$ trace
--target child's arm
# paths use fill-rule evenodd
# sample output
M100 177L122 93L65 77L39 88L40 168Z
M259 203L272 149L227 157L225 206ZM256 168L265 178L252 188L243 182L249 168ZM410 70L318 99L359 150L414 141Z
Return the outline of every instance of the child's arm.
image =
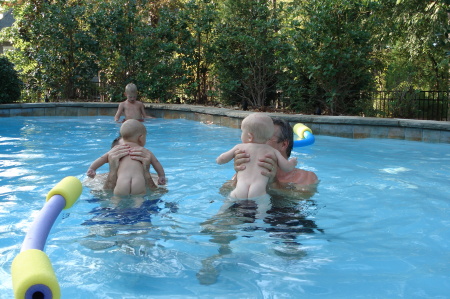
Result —
M237 145L230 150L226 152L221 154L216 160L217 163L219 164L223 164L227 163L233 159L235 155L235 151L236 151L238 146Z
M145 107L143 103L141 103L141 107L140 110L141 108L141 113L143 118L155 118L152 116L147 116L145 112Z
M120 118L120 117L124 111L123 102L119 104L118 109L114 118L115 121L118 122Z
M289 161L281 155L281 154L278 150L274 150L278 162L277 163L278 165L283 171L288 172L289 172L295 169L295 167L297 164L297 160L298 159L294 158L289 159Z
M158 184L161 185L165 185L166 183L165 173L163 168L162 166L155 156L152 154L151 164L157 173L158 175Z
M106 153L99 158L94 161L90 166L87 172L87 175L92 178L94 178L96 174L96 170L103 165L107 163L108 163L108 153Z

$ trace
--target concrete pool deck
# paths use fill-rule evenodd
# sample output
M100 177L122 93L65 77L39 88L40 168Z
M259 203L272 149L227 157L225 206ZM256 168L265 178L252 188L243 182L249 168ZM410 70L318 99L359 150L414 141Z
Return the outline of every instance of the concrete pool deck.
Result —
M315 135L324 135L348 138L386 138L437 143L450 143L450 121L437 121L402 119L343 116L327 116L277 113L268 113L269 115L283 118L293 124L302 123L311 128ZM80 102L60 102L56 103L0 104L0 117L24 116L22 117L65 116L71 117L78 116L114 116L119 103ZM215 124L239 129L242 118L253 112L231 109L196 105L144 103L146 108L146 113L158 118L173 119L186 119L205 122L211 122Z

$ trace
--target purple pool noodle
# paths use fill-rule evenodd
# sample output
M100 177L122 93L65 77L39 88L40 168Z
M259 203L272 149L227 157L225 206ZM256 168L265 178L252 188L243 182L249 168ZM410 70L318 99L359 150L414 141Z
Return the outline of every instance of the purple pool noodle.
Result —
M52 227L55 221L62 210L66 204L65 198L60 195L54 195L47 201L37 217L32 224L22 244L21 252L30 249L37 249L43 251L47 238Z
M49 287L43 284L36 284L36 285L29 286L31 287L26 291L25 298L25 299L44 298L53 298L52 295L52 293Z

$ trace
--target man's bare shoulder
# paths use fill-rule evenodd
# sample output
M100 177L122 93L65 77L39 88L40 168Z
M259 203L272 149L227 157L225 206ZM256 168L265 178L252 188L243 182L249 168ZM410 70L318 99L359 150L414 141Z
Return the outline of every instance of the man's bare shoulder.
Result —
M317 184L319 181L317 176L314 172L310 171L308 171L296 168L292 171L283 175L284 176L277 176L277 180L281 183L288 183L302 186L307 185Z
M312 171L308 171L296 168L293 172L294 177L293 178L293 183L299 185L309 185L316 184L318 183L318 179L317 175L313 172Z

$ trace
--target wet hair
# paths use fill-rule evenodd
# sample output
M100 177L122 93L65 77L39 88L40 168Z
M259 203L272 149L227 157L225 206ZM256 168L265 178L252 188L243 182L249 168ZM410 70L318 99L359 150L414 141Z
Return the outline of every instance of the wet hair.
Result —
M278 139L277 142L280 143L284 141L288 141L288 145L286 149L287 158L288 157L290 157L293 146L293 130L289 122L281 118L275 117L272 118L274 124L280 128L280 136L277 136Z

